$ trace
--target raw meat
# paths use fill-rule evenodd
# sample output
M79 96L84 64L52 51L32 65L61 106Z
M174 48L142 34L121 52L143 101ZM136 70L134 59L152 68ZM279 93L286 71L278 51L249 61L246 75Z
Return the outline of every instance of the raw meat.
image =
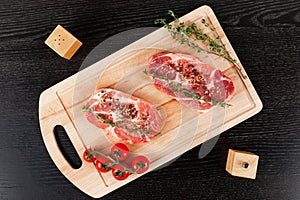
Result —
M128 142L132 144L136 143L145 142L149 142L155 136L159 133L161 129L163 124L163 120L159 112L154 105L146 101L141 99L119 91L107 88L98 90L93 96L91 96L84 108L86 111L86 116L89 122L98 127L110 133L114 136L120 139Z
M154 85L159 90L178 100L185 105L200 112L208 111L215 105L219 104L220 105L225 106L226 104L232 96L234 91L234 85L231 79L223 74L220 70L215 68L196 57L190 55L178 53L159 53L150 57L149 61L149 65L147 73L149 75L153 78Z

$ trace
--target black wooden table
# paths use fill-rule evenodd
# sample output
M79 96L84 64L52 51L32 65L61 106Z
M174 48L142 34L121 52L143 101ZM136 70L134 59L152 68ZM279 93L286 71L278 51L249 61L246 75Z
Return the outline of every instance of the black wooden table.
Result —
M204 4L212 7L245 68L264 104L263 110L258 114L222 134L213 150L204 159L198 159L199 146L181 156L177 161L162 169L150 173L107 195L102 199L252 199L300 199L300 193L300 92L299 88L300 46L300 1L283 0L279 1L268 0L264 1L229 1L225 0L197 1L189 0L165 1L111 1L27 1L13 0L0 2L0 108L0 199L86 199L90 198L72 185L58 170L50 158L41 138L38 119L38 101L40 93L47 88L77 72L83 60L96 45L110 36L129 29L153 26L153 20L166 15L168 9L172 9L180 16L185 14ZM260 156L257 179L253 180L233 177L224 170L228 148L250 151ZM57 24L61 24L81 40L84 44L70 61L61 58L45 45L44 41ZM58 137L65 151L70 153L69 159L78 164L71 146L64 135L59 133Z

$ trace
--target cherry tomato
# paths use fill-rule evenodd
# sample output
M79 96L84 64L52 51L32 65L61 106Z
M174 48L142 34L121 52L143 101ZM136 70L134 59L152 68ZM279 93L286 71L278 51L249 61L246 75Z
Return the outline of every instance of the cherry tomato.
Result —
M122 181L120 180L124 180L131 174L130 172L126 170L126 171L123 170L125 169L121 166L117 164L118 165L115 165L111 168L113 168L112 171L113 177L117 180ZM128 166L124 163L121 164L124 165L126 167Z
M111 149L111 155L114 159L118 158L118 160L122 161L127 159L129 155L129 150L127 146L125 144L121 143L116 143Z
M90 149L87 149L83 154L83 159L87 162L92 162L96 160L96 155L93 153L92 152Z
M112 161L102 156L103 157L100 157L96 160L95 165L96 169L101 172L105 173L111 170L111 167Z
M144 156L138 156L134 158L132 162L132 168L137 174L141 174L145 172L149 169L150 164L148 159Z

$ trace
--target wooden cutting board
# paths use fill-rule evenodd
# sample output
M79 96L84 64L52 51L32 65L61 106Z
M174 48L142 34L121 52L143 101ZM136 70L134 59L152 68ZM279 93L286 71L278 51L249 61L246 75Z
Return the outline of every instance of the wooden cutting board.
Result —
M57 144L53 131L55 126L60 125L64 127L78 154L81 158L86 149L91 147L104 152L109 152L111 147L117 140L88 122L82 109L83 106L96 89L107 87L116 89L144 99L156 105L165 118L162 133L152 141L148 143L132 145L128 145L133 154L148 156L151 164L150 171L179 156L190 149L208 140L259 112L262 108L262 104L249 78L244 78L231 63L217 56L201 53L196 53L188 47L175 41L167 30L161 28L109 56L48 89L41 94L39 105L39 117L42 136L47 149L54 162L63 175L82 191L93 197L98 198L141 176L134 174L124 181L115 181L110 173L104 174L98 172L92 163L83 162L79 169L73 169L63 156ZM149 56L162 51L178 52L192 54L220 69L233 80L235 87L234 97L230 101L231 107L227 108L216 107L207 113L201 114L189 109L155 89L150 78L143 74L143 70L146 68ZM216 30L206 33L212 36L217 33L221 38L222 43L226 45L227 49L236 60L242 66L211 8L207 6L203 6L180 18L179 20L202 25L201 20L206 19ZM244 69L242 75L246 75Z

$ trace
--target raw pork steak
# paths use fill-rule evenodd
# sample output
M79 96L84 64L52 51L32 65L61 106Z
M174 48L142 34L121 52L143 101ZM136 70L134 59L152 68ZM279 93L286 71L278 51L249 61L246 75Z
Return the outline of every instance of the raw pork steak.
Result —
M208 111L210 109L215 105L219 104L223 106L232 97L234 90L234 86L231 79L223 74L220 70L215 68L196 57L190 55L177 53L178 54L170 53L159 53L150 57L149 62L149 67L147 72L153 79L154 84L157 89L180 101L183 104L200 112Z
M98 127L110 133L114 136L122 140L132 143L148 142L155 136L159 133L162 127L162 122L163 120L160 114L154 105L146 101L141 99L116 90L110 89L100 89L92 96L90 98L84 108L86 111L86 116L89 122Z

